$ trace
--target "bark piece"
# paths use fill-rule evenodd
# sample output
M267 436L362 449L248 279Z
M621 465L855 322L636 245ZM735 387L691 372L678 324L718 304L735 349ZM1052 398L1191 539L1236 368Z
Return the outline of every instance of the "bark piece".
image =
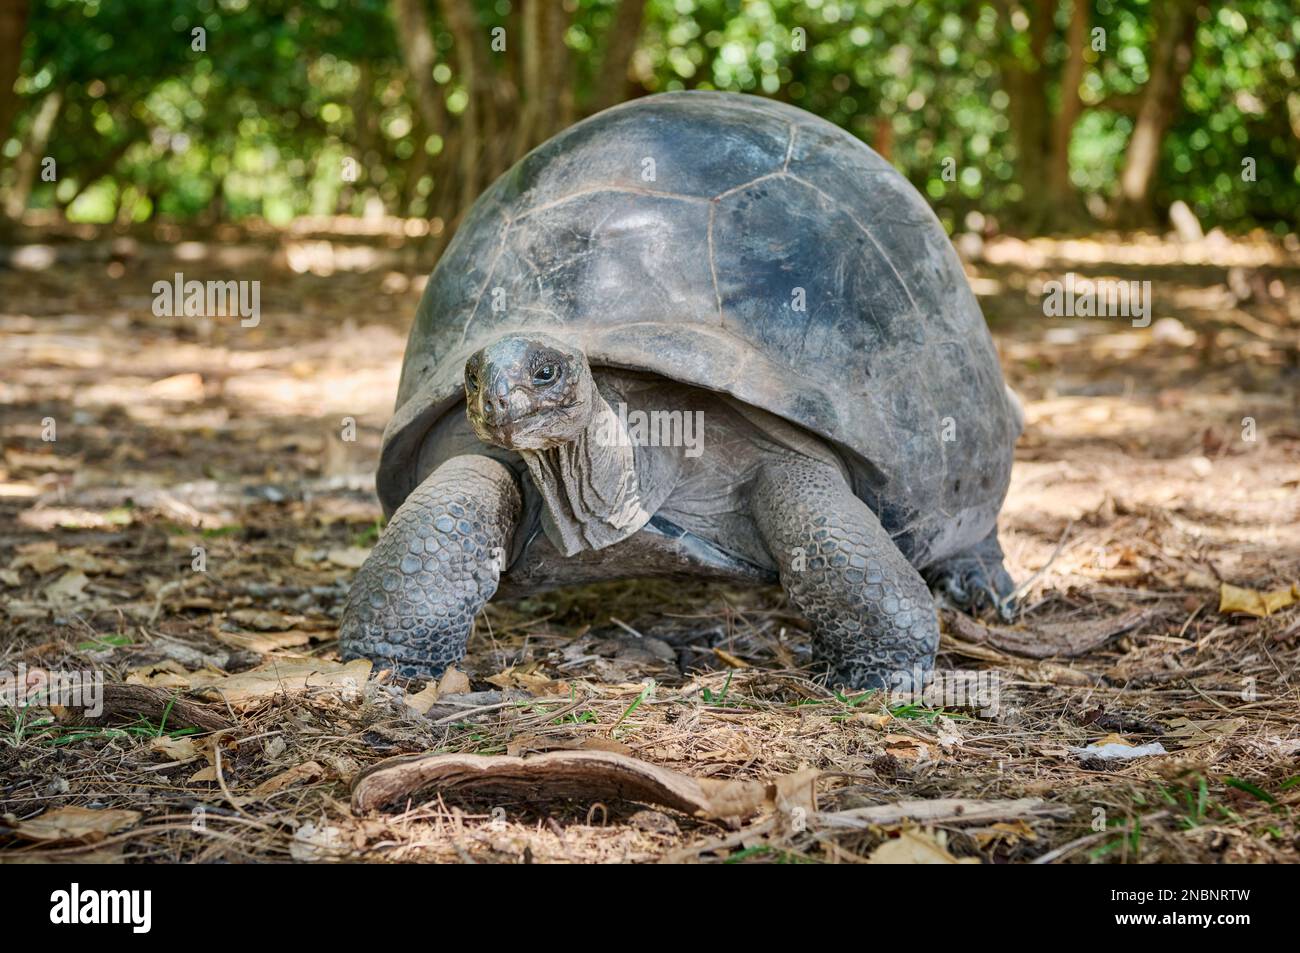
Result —
M198 728L207 731L216 731L233 727L225 715L216 708L177 697L173 690L125 683L108 683L103 685L102 712L92 718L79 709L67 709L69 722L79 724L99 724L111 721L134 721L142 718L153 724L158 724L166 716L165 728L170 729L186 727Z
M697 817L718 819L743 817L777 808L815 811L815 782L820 773L812 768L766 781L699 779L625 755L602 751L556 751L525 757L454 754L425 754L389 759L360 774L353 783L352 808L361 813L403 801L421 791L471 790L543 798L569 798L585 801L624 799L660 805Z
M1011 654L1029 658L1076 657L1097 649L1113 637L1133 629L1153 617L1155 613L1148 609L1133 609L1117 617L1080 622L1041 623L1030 629L985 625L961 613L944 611L945 628L955 636L971 643L988 645Z

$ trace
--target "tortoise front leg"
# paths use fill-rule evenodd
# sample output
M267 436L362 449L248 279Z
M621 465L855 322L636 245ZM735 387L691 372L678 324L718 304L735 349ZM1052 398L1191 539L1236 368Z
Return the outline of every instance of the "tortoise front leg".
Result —
M855 496L841 474L829 465L802 458L790 458L767 465L758 475L752 496L752 514L768 551L778 564L780 580L791 602L812 623L814 659L828 670L830 683L859 688L886 688L898 691L920 690L926 673L932 668L939 641L938 618L927 585L895 545L871 509Z
M406 677L433 677L463 657L474 617L495 592L521 509L521 494L514 476L503 464L486 456L466 455L447 460L419 485L395 512L387 528L354 579L338 633L344 659L365 657Z

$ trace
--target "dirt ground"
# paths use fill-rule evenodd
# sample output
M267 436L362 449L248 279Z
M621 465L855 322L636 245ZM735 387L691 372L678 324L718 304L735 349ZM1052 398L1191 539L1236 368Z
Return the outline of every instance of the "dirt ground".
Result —
M477 625L463 673L430 690L338 663L334 632L349 580L382 525L371 477L425 267L401 237L292 234L24 247L0 276L0 663L12 699L35 671L94 671L108 683L106 716L91 721L69 707L0 707L0 861L555 861L852 862L894 860L1013 862L1293 862L1300 858L1300 588L1300 510L1300 246L1259 238L1180 245L1156 236L967 243L969 273L1028 417L1000 527L1011 573L1027 586L1014 627L984 626L946 612L941 668L977 672L982 700L835 695L809 678L806 627L777 591L643 581L590 587L488 608ZM546 785L442 793L416 790L385 810L353 808L349 792L359 773L388 757L425 751L519 756L549 750L615 753L711 782L758 780L755 811L736 820ZM1152 281L1154 324L1043 316L1042 285L1066 274ZM190 277L262 281L260 325L154 316L151 285L178 270ZM1222 584L1273 593L1268 614L1220 611ZM781 779L808 770L800 805L791 810Z

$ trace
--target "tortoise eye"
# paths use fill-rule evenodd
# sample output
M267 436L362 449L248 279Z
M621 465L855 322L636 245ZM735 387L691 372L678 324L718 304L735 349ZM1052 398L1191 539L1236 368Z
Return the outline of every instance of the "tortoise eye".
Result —
M543 387L548 386L556 382L560 375L559 369L557 365L553 363L548 363L540 367L534 372L533 379L534 385Z
M478 380L475 374L472 373L467 375L466 380L466 388L469 393L475 393L478 389Z

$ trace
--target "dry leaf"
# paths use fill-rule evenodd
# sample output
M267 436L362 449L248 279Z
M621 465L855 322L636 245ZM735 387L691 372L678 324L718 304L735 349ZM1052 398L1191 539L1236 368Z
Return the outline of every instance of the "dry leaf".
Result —
M1092 743L1098 746L1110 744L1115 744L1132 747L1134 746L1132 742L1120 735L1115 733L1110 733Z
M905 830L895 839L887 840L875 849L866 860L870 864L980 864L979 858L955 858L946 848L946 836L941 833L935 835L925 831Z
M437 702L440 692L438 682L430 681L423 690L418 693L406 696L405 701L407 707L418 714L423 715Z
M407 697L406 702L407 706L423 716L440 697L469 693L471 686L467 676L453 665L448 667L437 682L430 681L421 692Z
M1264 592L1254 589L1232 586L1224 582L1220 588L1220 601L1219 610L1220 614L1242 613L1258 617L1265 617L1290 605L1300 598L1300 584Z
M452 665L447 668L438 683L438 690L441 696L454 695L468 693L471 689L470 681L467 675Z
M861 723L877 730L881 730L890 722L894 719L893 715L887 712L882 713L864 712L860 712L850 717L849 721L857 723Z
M20 556L25 556L37 554L53 554L58 552L58 545L56 541L49 539L37 540L17 546L14 552Z
M39 574L46 574L58 569L74 569L90 575L104 574L123 575L131 570L130 564L123 561L100 557L92 554L83 549L72 549L64 550L41 548L20 553L10 564L9 568L15 571L25 568L30 568Z
M934 755L932 747L925 742L910 736L905 735L889 734L884 737L885 751L899 760L922 761L932 760Z
M84 843L95 843L112 834L133 826L139 821L141 814L132 810L114 809L97 810L73 806L66 806L49 811L34 819L18 822L15 829L18 836L30 841L47 842L74 841Z
M69 570L55 582L45 588L44 595L50 601L56 603L62 603L80 600L84 597L84 590L88 584L89 580L85 574L78 570Z
M1162 737L1177 743L1182 747L1190 747L1225 738L1246 725L1245 719L1240 717L1220 720L1193 721L1184 717L1178 717L1168 722L1169 728Z
M179 737L161 736L150 740L150 751L169 760L183 762L195 759L202 754L194 738L188 737Z
M281 773L256 786L249 794L253 797L262 797L276 792L294 784L316 780L324 776L325 772L323 767L315 761L308 761Z
M255 652L259 654L268 654L278 650L308 645L314 636L319 638L321 634L298 629L281 631L261 632L234 632L216 631L215 636L218 641L233 648Z
M173 688L188 688L191 684L191 673L175 660L167 659L134 668L128 671L125 681L129 684Z
M353 697L361 690L370 674L372 662L364 659L354 660L345 664L310 658L285 658L271 661L248 671L228 676L203 686L198 690L204 697L223 699L233 707L242 708L259 702L266 697L284 693L326 690Z
M164 400L186 402L194 402L204 400L205 390L202 376L195 372L185 372L157 380L149 384L145 389L150 395Z
M485 680L489 683L506 690L518 688L535 696L570 695L570 687L567 682L553 680L537 670L539 665L533 661L521 666L513 666Z
M324 551L308 546L300 545L295 548L292 559L294 565L306 569L314 570L319 568L319 564L327 555Z
M263 631L282 631L296 628L306 621L301 615L289 615L267 610L239 609L230 613L229 618L243 627Z
M981 847L986 847L996 841L1003 841L1011 845L1015 845L1021 841L1036 841L1039 835L1022 819L1017 819L1012 822L998 822L985 829L968 832L974 837Z
M331 564L345 568L360 568L369 555L370 549L359 547L349 547L345 548L333 548L328 551L328 559Z

